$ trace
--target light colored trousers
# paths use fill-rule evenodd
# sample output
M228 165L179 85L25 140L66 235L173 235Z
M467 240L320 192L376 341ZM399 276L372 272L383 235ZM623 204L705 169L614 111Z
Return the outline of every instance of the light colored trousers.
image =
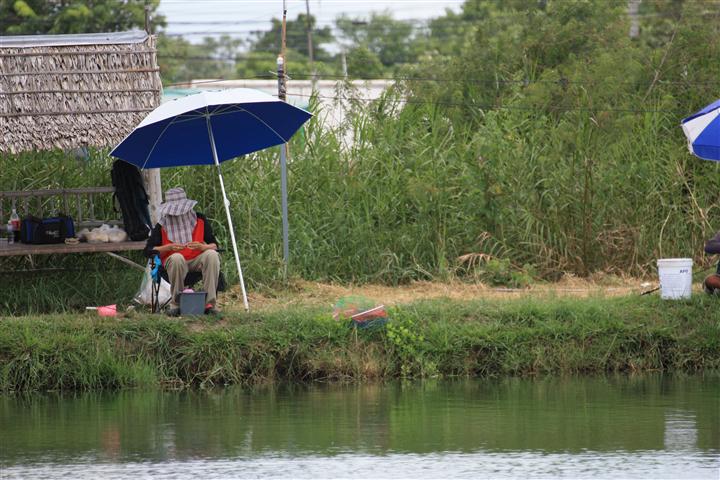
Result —
M184 288L184 281L186 276L189 271L195 272L200 270L202 273L203 283L206 294L206 304L210 304L214 306L216 303L217 287L220 269L220 263L218 251L212 250L206 250L193 259L187 260L179 253L172 254L166 259L165 268L168 274L168 279L171 286L172 300L173 305L177 306L181 293Z

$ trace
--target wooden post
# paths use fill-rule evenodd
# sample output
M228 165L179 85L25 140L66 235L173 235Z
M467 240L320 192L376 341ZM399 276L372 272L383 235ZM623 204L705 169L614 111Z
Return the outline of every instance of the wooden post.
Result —
M632 39L639 37L639 11L641 0L628 0L628 12L630 19L630 24L629 37Z
M286 0L283 0L283 16L282 20L281 41L281 54L284 60L285 59L286 47L286 17L287 11L286 4Z
M150 6L148 2L148 0L146 0L145 3L144 7L145 21L145 30L148 35L152 34L151 33L150 18Z
M143 180L145 184L149 199L149 211L152 224L151 227L155 225L159 221L158 212L159 205L162 203L162 191L160 173L160 169L154 168L156 169L147 169L142 171Z
M312 93L315 94L317 87L317 77L314 65L314 55L312 39L312 27L311 22L309 0L306 0L306 16L307 14L306 23L307 39L309 59L310 65L311 77Z

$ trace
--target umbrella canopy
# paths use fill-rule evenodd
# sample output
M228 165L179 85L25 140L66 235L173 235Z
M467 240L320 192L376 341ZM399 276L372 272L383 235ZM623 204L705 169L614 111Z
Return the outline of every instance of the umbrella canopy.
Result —
M312 115L308 112L258 90L241 88L218 91L209 91L183 97L163 104L150 113L110 154L134 164L141 168L155 168L196 165L215 165L209 130L211 126L217 152L217 158L220 162L242 155L287 142L292 136Z
M287 142L292 136L312 115L308 112L262 92L252 89L230 89L228 90L203 92L174 100L161 105L149 114L110 154L142 168L155 168L197 165L216 165L225 207L233 250L241 284L245 309L249 309L228 200L220 167L220 162L242 155Z
M694 114L682 120L682 128L688 140L688 146L691 153L703 159L716 161L720 161L720 100L717 100Z

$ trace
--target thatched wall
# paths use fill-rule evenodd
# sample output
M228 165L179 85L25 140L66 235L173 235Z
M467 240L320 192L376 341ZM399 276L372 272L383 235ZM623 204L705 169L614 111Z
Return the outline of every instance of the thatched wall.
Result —
M155 38L140 32L127 32L119 34L85 35L72 35L33 37L0 37L0 152L15 153L28 150L65 149L83 146L113 146L123 139L150 111L160 104L161 84L156 57Z

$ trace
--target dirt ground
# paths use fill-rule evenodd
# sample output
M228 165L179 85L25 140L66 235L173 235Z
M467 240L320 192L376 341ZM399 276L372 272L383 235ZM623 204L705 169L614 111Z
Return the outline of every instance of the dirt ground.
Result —
M258 291L249 292L248 301L253 310L272 310L300 306L326 306L330 308L343 296L358 295L386 305L404 304L423 299L449 298L454 300L489 299L542 298L567 297L606 297L639 294L657 287L655 282L641 279L612 276L599 276L583 279L565 275L559 282L534 284L528 288L518 289L493 287L479 283L452 282L448 283L428 282L418 282L402 286L366 285L352 286L320 283L298 280L291 281L285 289ZM220 295L220 304L225 311L243 310L242 297L239 285Z

